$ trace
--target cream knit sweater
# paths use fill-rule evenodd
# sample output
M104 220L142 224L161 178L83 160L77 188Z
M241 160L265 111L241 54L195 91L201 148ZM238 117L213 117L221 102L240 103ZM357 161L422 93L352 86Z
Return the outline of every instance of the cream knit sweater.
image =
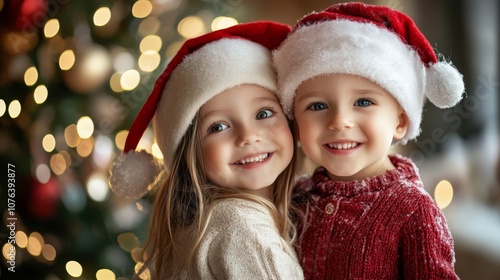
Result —
M174 262L167 270L174 272L170 279L201 279L205 280L214 279L236 279L240 280L249 279L284 279L288 280L303 279L303 274L294 251L279 234L276 226L268 210L260 204L242 199L225 199L217 202L205 236L197 252L193 266L179 271L178 267ZM186 234L181 242L187 244L192 241ZM186 253L182 249L175 253L180 256Z

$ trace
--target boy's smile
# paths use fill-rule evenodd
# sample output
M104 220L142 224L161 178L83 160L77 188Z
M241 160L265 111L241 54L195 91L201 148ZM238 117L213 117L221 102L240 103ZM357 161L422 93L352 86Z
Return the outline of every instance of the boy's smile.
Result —
M315 77L302 83L297 90L294 105L294 114L299 130L299 136L303 150L313 161L327 169L332 179L346 181L344 180L362 179L382 174L393 167L387 156L390 147L394 139L400 139L405 135L408 124L408 119L397 102L388 92L369 80L358 76L351 75L330 74Z

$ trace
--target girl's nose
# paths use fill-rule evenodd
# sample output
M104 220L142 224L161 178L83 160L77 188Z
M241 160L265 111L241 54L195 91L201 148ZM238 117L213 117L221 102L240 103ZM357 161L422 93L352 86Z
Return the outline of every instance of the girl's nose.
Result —
M257 127L258 126L250 125L245 125L239 129L237 133L238 133L236 140L236 144L237 146L241 146L250 145L254 143L259 142L262 140L262 130Z

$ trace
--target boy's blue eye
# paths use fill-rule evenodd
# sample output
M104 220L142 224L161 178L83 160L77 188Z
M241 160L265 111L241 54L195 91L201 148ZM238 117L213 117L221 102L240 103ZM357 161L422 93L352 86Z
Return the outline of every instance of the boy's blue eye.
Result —
M220 132L228 128L229 127L225 124L221 123L217 123L210 126L208 132L211 133L215 133Z
M355 102L355 106L364 107L366 107L371 105L374 103L371 100L367 99L360 99Z
M323 103L316 102L309 105L307 109L309 109L315 111L325 110L328 107Z
M268 109L262 109L264 110L260 110L257 114L256 119L263 119L268 118L273 115L274 115L274 112L272 110Z

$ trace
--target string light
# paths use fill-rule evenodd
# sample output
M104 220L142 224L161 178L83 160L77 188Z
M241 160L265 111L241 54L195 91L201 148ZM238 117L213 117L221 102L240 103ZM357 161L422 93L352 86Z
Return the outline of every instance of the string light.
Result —
M36 167L35 175L36 173L36 178L39 182L43 184L47 183L50 179L50 175L51 175L49 167L45 164L41 164Z
M66 264L66 270L69 275L73 277L79 277L82 275L83 271L81 264L76 261L68 261Z
M6 110L6 104L4 100L2 99L0 99L0 117L1 117L5 114Z
M120 72L116 72L111 76L110 81L110 86L112 90L113 91L117 93L123 92L124 91L122 87L120 82L121 78L121 74Z
M46 38L51 38L55 36L59 31L60 27L59 21L56 19L51 19L47 21L44 27L44 34Z
M83 139L87 139L91 137L94 132L94 126L93 122L91 118L87 116L82 116L78 121L76 125L77 126L77 130L79 137Z
M22 231L17 231L15 236L16 244L19 248L26 248L28 244L28 238L26 234Z
M157 158L158 159L163 159L163 155L160 149L158 144L155 142L154 144L153 142L152 148L151 148L153 156Z
M217 17L212 21L211 28L213 31L222 29L230 27L235 25L239 23L238 22L236 19L230 17L220 16L218 17Z
M109 188L106 182L107 178L101 174L97 173L93 173L89 178L87 182L87 192L90 198L94 200L94 201L101 202L105 200L108 196L109 192Z
M138 34L142 37L153 34L156 34L160 28L161 24L159 20L155 17L151 17L144 19L140 24L138 28Z
M439 208L443 209L447 207L451 202L453 198L453 188L450 182L446 180L442 180L436 185L434 193L435 200Z
M140 69L145 72L151 72L158 68L159 65L161 60L160 54L157 52L152 50L148 50L141 54L139 58L138 64Z
M41 254L42 248L45 243L43 238L41 234L35 231L30 234L28 238L28 242L27 247L29 253L34 256L38 256Z
M79 155L84 158L90 155L92 151L93 147L93 142L94 144L93 138L90 138L86 139L81 139L81 140L77 146L76 148L78 155Z
M56 143L55 137L51 134L48 134L44 136L42 140L42 145L43 147L46 152L51 152L55 149Z
M132 15L137 18L144 18L148 16L151 12L153 8L151 2L149 1L144 0L140 0L135 3L134 4L132 8Z
M111 10L107 7L102 7L98 9L97 9L93 17L93 22L95 26L103 26L107 24L110 21L111 17Z
M78 133L77 126L76 124L72 124L68 126L67 126L64 131L64 137L67 145L72 148L76 147L79 143L81 139Z
M37 86L34 92L34 99L37 104L41 104L45 102L48 96L48 91L45 85L41 85Z
M205 26L202 19L200 17L196 16L190 16L183 18L179 23L177 29L179 34L186 38L192 38L201 35L205 32Z
M20 115L21 111L21 105L19 101L17 100L13 100L9 105L8 110L9 116L13 119L17 118Z
M59 153L58 153L51 156L49 161L50 167L53 173L57 175L61 175L66 171L67 165L64 156Z
M115 143L116 147L120 150L123 150L124 148L126 139L128 135L129 130L121 130L123 131L119 131L115 136Z
M116 280L116 276L111 270L107 269L99 269L96 273L96 279L99 280Z
M44 244L42 248L42 256L48 261L54 261L56 257L56 251L55 249L52 245L48 244Z
M159 36L155 35L149 35L142 39L140 45L140 51L143 53L149 50L151 50L157 52L161 49L162 45L162 40Z
M61 70L68 70L72 68L74 64L76 59L73 50L66 50L60 55L59 60L59 66Z
M121 76L120 79L120 83L121 87L125 90L130 91L134 89L139 85L140 79L140 75L138 71L133 69L125 71Z
M24 75L24 79L25 83L27 86L31 86L35 84L37 82L38 78L38 73L37 69L33 66L27 69Z

